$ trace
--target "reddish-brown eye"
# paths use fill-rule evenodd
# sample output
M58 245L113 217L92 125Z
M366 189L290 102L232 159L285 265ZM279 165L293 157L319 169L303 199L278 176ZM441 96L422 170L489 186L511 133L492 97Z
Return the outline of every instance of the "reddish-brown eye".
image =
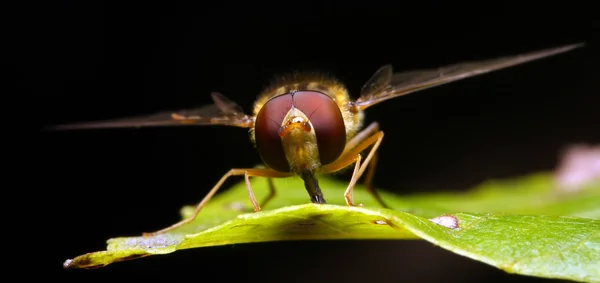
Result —
M313 91L297 91L292 95L286 94L275 97L269 100L261 109L256 118L255 125L255 135L257 148L262 159L266 165L275 170L282 172L288 172L290 168L286 158L280 134L280 130L283 120L290 109L293 106L303 112L309 119L315 131L321 164L328 164L336 160L341 154L345 146L346 139L345 124L340 110L336 103L328 96L322 93ZM310 131L310 125L306 125L306 129Z
M346 140L345 124L340 109L335 102L328 96L322 93L313 91L299 91L294 94L294 106L302 111L309 119L314 128L316 134L321 164L325 165L334 161L340 156L344 149Z
M284 94L273 98L266 102L257 115L255 123L255 135L257 147L260 156L265 164L276 171L285 172L289 172L290 168L284 153L283 146L279 132L282 123L285 116L292 106L292 96L288 94Z

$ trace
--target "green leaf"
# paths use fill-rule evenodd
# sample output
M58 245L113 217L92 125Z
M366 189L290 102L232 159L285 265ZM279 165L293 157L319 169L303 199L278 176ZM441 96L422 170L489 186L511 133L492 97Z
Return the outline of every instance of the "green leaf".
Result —
M150 255L171 253L177 250L219 245L288 240L377 239L423 239L456 253L497 267L508 272L536 276L594 282L600 281L600 183L593 183L576 193L568 194L556 193L551 174L535 174L505 181L489 181L466 193L423 194L400 196L380 192L385 201L394 209L380 208L371 196L360 185L355 188L354 201L364 203L364 207L347 207L342 196L347 183L323 177L319 181L329 205L310 204L301 180L295 178L274 180L279 195L258 213L252 213L245 186L242 182L214 197L193 222L170 232L152 237L124 237L109 239L107 250L85 254L64 262L66 268L96 268L116 262ZM251 181L258 200L267 195L266 179L257 178ZM182 217L190 216L193 206L182 208Z

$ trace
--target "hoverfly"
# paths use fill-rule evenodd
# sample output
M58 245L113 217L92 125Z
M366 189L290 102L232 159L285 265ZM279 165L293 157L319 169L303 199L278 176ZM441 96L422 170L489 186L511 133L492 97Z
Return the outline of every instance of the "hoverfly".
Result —
M259 211L276 194L271 178L283 178L297 175L302 179L311 201L318 204L327 203L314 174L335 172L354 165L352 175L344 195L347 205L355 206L352 196L353 188L360 177L367 171L364 181L366 189L382 206L387 207L372 186L377 150L385 135L376 121L363 128L364 110L384 101L418 91L569 51L584 45L580 43L527 53L484 60L459 63L438 68L394 73L391 65L386 65L377 70L362 88L359 97L353 100L344 85L334 78L318 74L296 74L281 78L261 92L254 104L252 114L246 114L239 105L217 92L211 94L214 103L200 107L178 111L165 111L149 115L102 121L67 124L50 127L57 130L155 126L177 126L220 125L248 128L251 141L257 150L264 164L265 168L236 168L229 170L197 205L195 211L190 217L159 231L143 234L149 236L169 231L194 220L201 210L230 176L244 176L247 190L255 212ZM267 177L269 182L269 195L259 206L250 183L250 177Z

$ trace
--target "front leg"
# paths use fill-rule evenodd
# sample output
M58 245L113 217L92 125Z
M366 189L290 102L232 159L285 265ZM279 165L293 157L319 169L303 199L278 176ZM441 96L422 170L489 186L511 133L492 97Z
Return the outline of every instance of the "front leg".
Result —
M209 192L196 207L192 215L185 219L164 229L155 232L147 233L143 233L144 237L154 236L160 234L170 231L189 223L195 219L202 209L219 189L228 178L232 176L236 176L245 175L245 181L249 196L254 208L254 211L257 212L261 210L255 197L250 184L249 177L253 176L273 178L282 178L292 176L292 173L275 171L271 169L265 169L249 168L247 169L233 169L229 170Z
M345 197L346 201L349 206L355 206L352 200L352 191L357 181L362 175L370 163L384 136L383 131L378 131L371 135L363 134L363 132L372 131L376 126L368 128L356 136L363 140L355 140L351 142L352 148L348 147L340 157L334 162L323 167L323 173L338 171L354 163L356 163L351 180L345 193ZM360 153L371 146L371 148L363 163ZM377 201L383 206L385 206L379 197L374 194L372 194Z

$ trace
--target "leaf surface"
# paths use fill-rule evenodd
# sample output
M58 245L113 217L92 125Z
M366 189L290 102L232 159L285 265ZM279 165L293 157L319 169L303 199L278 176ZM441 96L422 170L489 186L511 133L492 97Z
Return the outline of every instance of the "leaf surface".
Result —
M346 183L321 176L320 180L328 205L309 204L301 179L275 179L278 195L258 213L252 213L246 189L243 182L214 197L193 222L167 233L145 238L140 236L109 238L107 250L84 254L64 263L65 268L90 268L101 267L112 263L151 255L171 253L177 250L210 246L259 242L299 240L368 239L423 239L456 253L497 267L508 272L550 278L558 278L600 283L600 183L593 183L576 193L566 194L556 193L551 174L541 173L503 181L489 181L465 193L442 193L401 196L379 192L392 209L380 208L371 196L360 185L355 189L354 201L364 203L364 207L347 207L343 199ZM267 195L267 182L261 178L252 179L253 190L259 201ZM192 214L193 206L186 206L181 210L182 218Z

